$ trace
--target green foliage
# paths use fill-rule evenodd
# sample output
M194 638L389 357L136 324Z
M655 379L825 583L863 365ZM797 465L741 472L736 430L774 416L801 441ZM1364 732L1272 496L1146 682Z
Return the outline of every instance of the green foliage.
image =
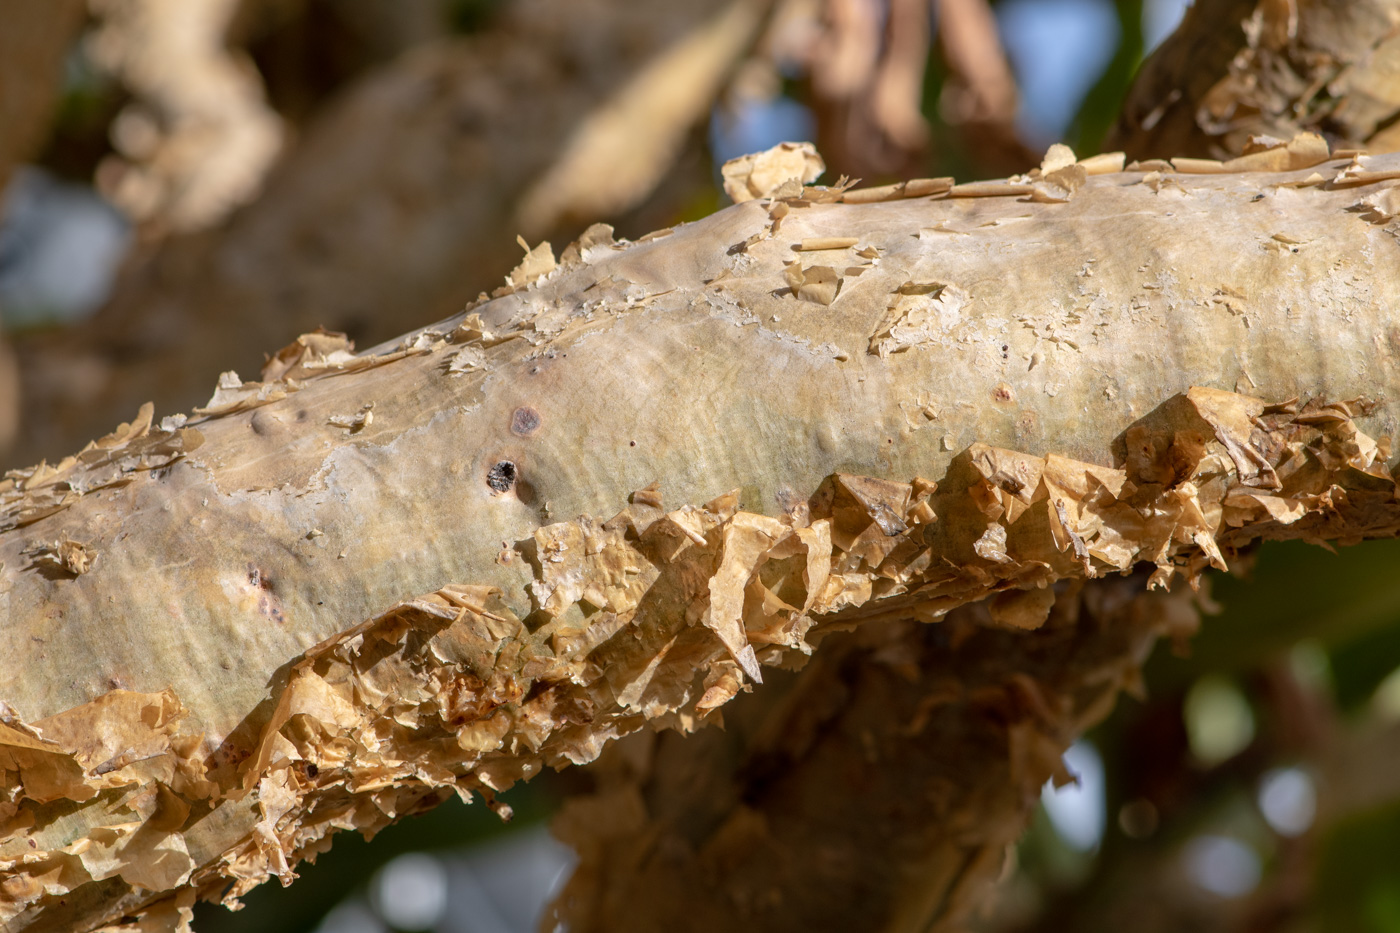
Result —
M1317 928L1324 930L1349 930L1358 933L1400 933L1400 876L1395 869L1400 863L1400 802L1379 812L1373 811L1339 824L1326 840L1316 878L1315 904Z
M453 32L461 34L469 34L481 31L489 25L506 0L451 0L448 4L448 14L450 26Z
M1085 155L1099 152L1105 135L1116 120L1123 101L1144 55L1142 32L1142 0L1114 0L1120 27L1120 41L1114 56L1104 74L1086 96L1070 131L1070 145L1078 154Z

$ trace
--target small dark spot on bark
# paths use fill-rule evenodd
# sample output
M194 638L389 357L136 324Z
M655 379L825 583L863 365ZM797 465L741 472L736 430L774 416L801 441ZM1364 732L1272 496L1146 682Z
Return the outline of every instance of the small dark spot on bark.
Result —
M486 481L488 486L497 493L503 493L509 490L514 484L517 478L517 469L514 463L506 459L495 464L488 472Z
M258 567L250 562L247 566L247 579L250 586L262 591L257 598L257 611L262 615L280 624L286 621L285 613L279 599L276 595L274 581Z
M629 442L630 446L632 447L636 447L636 443L635 440Z
M1027 409L1020 412L1016 420L1015 428L1018 434L1023 436L1036 434L1038 427L1038 419L1034 410Z
M1009 353L1009 345L1004 343L1001 347L1002 358L1007 360Z
M537 411L527 406L523 406L516 409L512 416L510 430L518 436L527 436L532 434L540 427L541 417Z

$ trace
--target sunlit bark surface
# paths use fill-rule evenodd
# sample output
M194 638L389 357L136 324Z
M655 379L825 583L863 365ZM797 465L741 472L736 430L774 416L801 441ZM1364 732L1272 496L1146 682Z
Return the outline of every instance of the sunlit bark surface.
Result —
M630 244L597 227L558 257L534 249L499 296L451 319L355 356L336 335L311 334L272 357L257 383L226 374L208 406L192 415L157 418L148 410L72 459L13 474L0 489L0 671L4 929L87 929L143 912L176 923L194 895L230 899L325 847L336 828L371 830L455 793L491 795L544 767L592 761L611 739L647 728L694 729L770 668L799 668L830 632L902 624L913 666L947 664L910 619L995 647L1009 630L1032 631L968 684L945 729L997 690L1053 696L1039 725L1011 715L1005 755L988 755L985 774L1017 774L1024 791L1049 759L1130 674L1160 621L1053 624L1056 598L1079 580L1135 570L1151 584L1182 586L1260 536L1348 541L1395 534L1400 510L1387 462L1396 421L1395 190L1400 158L1304 160L1305 142L1279 156L1302 167L1287 173L1128 171L1054 151L1034 174L984 185L910 184L930 196L885 201L797 185ZM944 917L949 887L930 891L909 916ZM989 852L1015 835L1015 820L971 849ZM950 625L949 613L989 596L985 606Z

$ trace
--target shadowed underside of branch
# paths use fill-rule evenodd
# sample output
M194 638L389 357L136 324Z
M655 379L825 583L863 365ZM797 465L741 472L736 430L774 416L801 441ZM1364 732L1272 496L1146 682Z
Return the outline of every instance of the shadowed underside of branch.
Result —
M555 831L578 850L582 862L557 901L554 914L569 930L742 929L780 930L851 929L910 931L961 929L969 910L1005 870L1008 853L1028 822L1046 779L1068 780L1061 757L1067 744L1108 712L1121 686L1135 689L1138 666L1159 634L1183 637L1195 629L1196 611L1189 590L1146 592L1143 575L1057 586L1048 618L1037 632L1011 632L992 625L987 602L954 610L937 626L908 621L868 626L829 640L793 684L754 692L725 710L725 730L707 729L693 736L641 733L609 748L593 768L594 791L568 801Z
M1387 465L1396 386L1394 158L1327 160L1292 172L1189 175L1052 159L1031 175L976 186L912 185L935 196L877 201L798 185L633 244L594 228L560 257L534 249L497 299L358 356L335 334L309 334L271 359L257 383L227 373L205 409L155 422L150 410L73 458L13 474L0 488L0 655L15 661L1 676L0 916L6 930L98 927L141 914L175 923L194 895L229 900L327 846L335 829L372 830L456 793L492 795L541 769L595 760L609 740L650 727L691 731L772 668L797 669L835 631L913 671L966 661L946 707L920 687L888 700L936 717L939 732L986 744L963 774L1004 786L984 799L951 776L947 799L928 810L932 888L871 894L894 924L952 916L1009 842L1064 744L1104 707L1178 609L1060 608L1083 580L1137 570L1155 586L1198 576L1259 537L1346 541L1396 533L1400 504ZM742 843L784 823L758 811L716 813ZM982 811L994 830L947 842L939 820L976 820ZM610 896L574 886L574 900L608 924ZM975 728L987 708L1000 725Z

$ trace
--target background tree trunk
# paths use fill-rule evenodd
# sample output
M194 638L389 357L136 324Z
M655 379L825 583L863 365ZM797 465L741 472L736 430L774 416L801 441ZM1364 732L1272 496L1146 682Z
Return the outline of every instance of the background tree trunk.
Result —
M1400 50L1400 5L1392 0L1335 3L1310 0L1205 0L1190 7L1182 24L1142 66L1104 147L1124 150L1135 159L1168 155L1227 158L1244 153L1252 135L1287 139L1303 131L1323 133L1335 148L1361 148L1380 153L1400 148L1400 81L1393 63Z

